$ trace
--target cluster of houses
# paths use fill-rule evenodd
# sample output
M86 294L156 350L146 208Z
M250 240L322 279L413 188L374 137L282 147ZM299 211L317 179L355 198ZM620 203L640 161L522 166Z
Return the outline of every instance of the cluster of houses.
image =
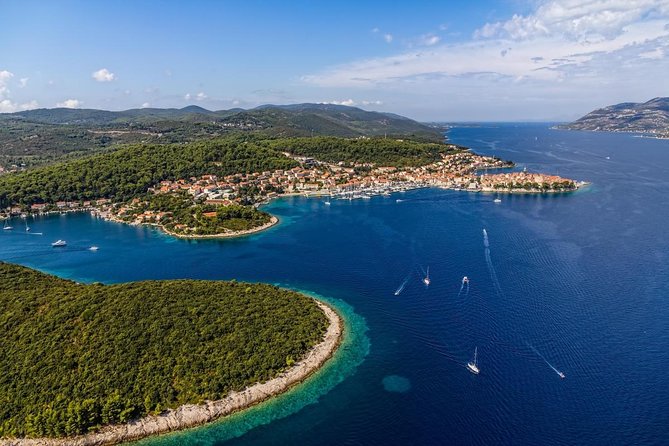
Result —
M373 189L380 193L399 184L413 187L436 186L454 188L468 188L472 184L478 184L476 170L509 167L509 163L496 158L475 155L470 152L463 152L454 154L444 155L440 161L425 166L415 167L374 167L368 164L355 165L351 167L342 164L327 163L304 157L292 157L300 162L300 166L286 170L267 171L248 174L235 174L219 178L214 175L206 175L173 181L163 181L150 190L156 194L166 193L185 192L208 203L225 205L235 203L257 202L275 197L281 194L308 193L331 194L335 195L354 190L366 190ZM365 167L360 173L356 168Z
M577 183L572 180L560 177L560 176L535 173L519 172L513 172L509 173L503 173L492 175L481 175L479 183L482 190L511 190L544 191L548 190L552 191L573 190L577 188Z
M428 165L417 167L377 167L367 164L348 166L341 163L327 163L304 157L291 156L300 162L299 166L290 169L228 175L221 178L211 174L172 181L163 181L149 190L155 194L186 193L192 196L194 200L202 200L208 204L224 205L257 203L284 194L323 194L338 195L355 193L358 198L370 195L417 187L433 186L454 189L493 191L509 190L548 191L573 190L579 186L574 181L557 176L523 172L477 174L481 170L512 167L511 163L496 158L477 155L470 152L461 152L442 156L441 160ZM31 209L32 213L57 212L93 209L107 218L120 217L127 209L121 208L113 209L109 199L100 199L93 201L61 201L54 204L32 204ZM137 215L135 223L150 221L159 221L166 216L158 212L147 211L147 215Z

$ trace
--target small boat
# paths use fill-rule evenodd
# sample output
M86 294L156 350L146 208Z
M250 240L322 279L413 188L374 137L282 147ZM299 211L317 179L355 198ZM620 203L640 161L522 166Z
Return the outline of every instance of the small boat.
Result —
M431 282L429 276L429 267L428 265L426 276L427 277L423 278L423 283L427 286L429 286Z
M60 240L60 239L50 245L53 247L65 247L67 244L65 240Z
M469 284L469 278L466 276L464 276L462 280L462 284L464 285L465 284Z
M478 375L480 371L477 364L477 347L475 347L475 351L473 361L468 362L467 365L468 370L473 373Z
M330 204L331 206L331 202L329 201L324 201L324 204L329 206Z
M96 251L100 248L96 246L92 246L88 248L91 251Z
M3 230L12 230L13 228L12 226L8 224L8 220L10 219L6 219L4 223Z
M558 376L562 379L566 378L565 377L565 374L564 373L559 371L558 373L557 371Z
M400 199L396 199L396 203L399 203L405 200Z
M496 198L492 201L495 203L500 203L503 201L499 198Z

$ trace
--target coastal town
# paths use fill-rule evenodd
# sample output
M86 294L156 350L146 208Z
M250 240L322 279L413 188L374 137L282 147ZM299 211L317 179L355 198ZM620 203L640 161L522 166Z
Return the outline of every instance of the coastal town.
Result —
M294 156L286 151L285 155L299 161L299 166L290 169L228 175L220 178L212 174L162 182L149 189L149 196L190 197L191 206L205 206L197 209L201 221L217 217L217 210L237 206L257 206L274 198L287 195L326 196L332 199L368 199L375 195L389 195L394 192L426 187L435 187L458 190L506 193L543 193L573 191L583 184L558 176L525 172L499 172L513 167L513 163L498 158L478 155L467 150L442 155L440 161L419 167L393 167L348 163L327 163L313 158ZM3 211L2 216L6 218L19 215L88 210L106 219L133 224L156 224L171 233L177 231L187 234L194 231L176 218L172 209L155 209L156 206L147 206L148 200L135 199L126 203L116 203L106 197L98 200L77 201L60 201L56 203L36 203L28 207L14 206ZM227 229L221 233L212 235L228 236L235 233L234 229ZM268 219L259 219L258 227L268 227ZM250 231L245 226L244 233Z

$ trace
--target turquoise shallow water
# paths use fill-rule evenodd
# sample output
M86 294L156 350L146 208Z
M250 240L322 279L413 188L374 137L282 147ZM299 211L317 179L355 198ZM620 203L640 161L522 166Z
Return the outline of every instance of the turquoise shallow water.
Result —
M266 208L281 218L281 224L265 232L240 239L217 241L186 241L169 238L152 229L123 226L80 215L35 219L30 226L44 236L0 233L0 259L12 261L77 280L110 282L171 278L231 279L267 282L318 293L351 313L351 323L366 327L364 334L318 375L286 396L225 422L148 441L154 444L303 445L562 444L652 445L669 443L669 323L669 236L667 232L669 180L669 141L636 138L632 135L552 131L545 125L497 125L451 129L448 137L479 152L517 161L520 167L591 181L593 185L575 193L545 196L503 195L501 203L493 203L494 195L427 189L354 202L334 201L327 207L320 199L290 198L274 201ZM478 346L480 375L474 376L464 368ZM68 248L54 251L48 243L60 238L68 240ZM429 266L432 283L428 289L421 283L422 271ZM464 275L471 279L469 289L460 287ZM97 253L85 249L93 243L101 248ZM489 245L485 247L482 230L487 230ZM551 366L566 374L561 380ZM393 294L406 279L400 295Z

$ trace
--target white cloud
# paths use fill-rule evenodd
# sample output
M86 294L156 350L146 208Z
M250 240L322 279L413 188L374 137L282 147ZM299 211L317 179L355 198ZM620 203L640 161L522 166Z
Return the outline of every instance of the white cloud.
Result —
M2 100L0 100L0 113L12 113L16 111L16 104L12 103L10 100L6 99Z
M190 93L188 93L184 95L184 100L186 101L190 101L192 97Z
M8 99L0 100L0 113L11 113L21 111L29 110L38 108L40 106L36 100L32 100L26 103L20 104L14 103Z
M333 100L335 101L329 101L321 102L321 104L343 105L346 106L355 106L357 103L352 99L348 99L340 101Z
M20 88L24 88L26 87L29 80L29 78L25 77L27 78L21 78L19 81L19 86Z
M393 35L389 33L387 33L383 35L383 37L386 43L392 43L393 39Z
M324 87L372 87L387 84L413 83L434 80L439 78L478 75L482 73L494 73L496 78L529 79L552 81L563 79L579 71L593 73L614 71L620 63L616 58L636 51L639 56L652 50L655 58L669 49L669 30L666 26L669 15L669 7L665 19L656 18L626 24L616 36L582 41L564 37L546 35L517 40L508 37L481 38L454 44L443 44L425 49L414 49L391 56L358 61L330 68L322 72L301 77L304 82ZM605 58L612 64L605 68L601 63Z
M115 74L111 72L106 68L103 68L99 70L92 73L92 78L99 82L110 82L114 80L115 80Z
M301 80L306 84L328 89L330 93L346 97L372 93L380 99L392 98L399 111L425 116L431 108L444 117L443 111L451 107L453 119L477 119L486 115L488 119L509 119L522 113L522 118L549 118L583 112L598 106L631 100L643 100L662 95L669 89L669 0L538 0L532 13L512 16L509 20L482 25L472 38L461 38L459 42L446 44L440 41L426 48L428 34L414 40L409 47L390 56L356 60L302 76Z
M7 85L15 75L7 70L2 70L0 73L0 113L10 113L37 108L39 106L36 100L32 100L25 103L19 103L12 101L10 91ZM20 87L24 85L23 78L19 82Z
M150 107L150 103L148 102L144 102L141 106L141 108L148 108Z
M55 107L68 108L78 108L82 106L84 102L82 102L77 99L68 99L62 102L58 102Z
M381 105L384 103L379 100L362 100L358 102L352 99L347 99L345 100L337 101L337 100L321 102L319 103L324 104L340 105L349 106L355 106L359 104L362 105Z
M669 0L553 0L541 4L533 14L527 15L515 15L509 20L486 24L475 33L476 37L488 38L493 37L506 37L515 40L531 39L549 36L559 36L576 40L589 40L607 38L613 38L623 33L626 26L640 21L669 15Z
M199 92L195 97L196 100L198 101L202 101L208 98L208 96L203 92Z
M0 99L1 99L6 96L9 95L9 90L7 86L8 82L13 78L14 74L6 70L2 70L1 72L0 70Z
M427 34L420 37L420 44L426 46L431 46L435 45L440 42L441 38L439 36L432 34Z

